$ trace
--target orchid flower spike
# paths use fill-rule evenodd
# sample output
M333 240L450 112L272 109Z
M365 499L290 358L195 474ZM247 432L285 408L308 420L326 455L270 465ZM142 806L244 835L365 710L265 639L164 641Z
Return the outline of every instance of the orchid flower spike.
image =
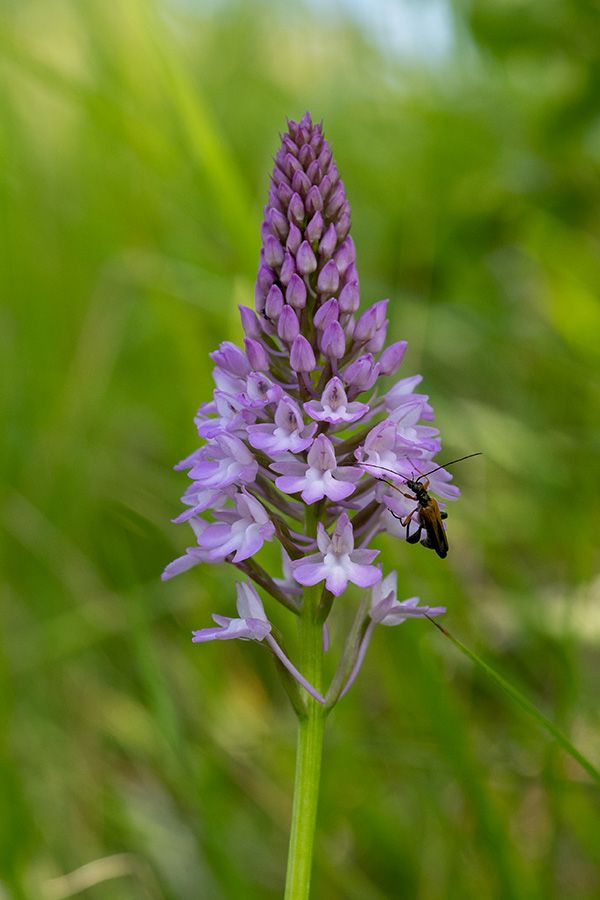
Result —
M450 501L459 493L434 459L441 446L428 396L416 392L422 376L403 373L396 379L407 345L401 340L384 347L394 302L382 298L361 311L356 248L350 233L350 205L323 128L306 112L299 121L290 120L277 151L262 223L254 308L240 306L244 347L226 340L212 354L214 395L199 407L195 421L202 445L176 467L188 470L191 482L182 499L186 509L175 520L190 522L196 543L166 567L162 577L166 580L199 564L232 564L248 579L237 584L238 618L214 615L216 626L194 632L195 643L236 638L266 643L305 690L321 703L322 694L306 681L283 652L255 587L299 616L305 614L307 597L318 604L323 627L334 598L355 594L357 588L373 590L369 619L358 651L359 667L375 624L394 625L408 618L439 614L441 607L420 607L415 598L397 602L393 577L373 563L379 552L370 545L375 536L386 531L414 545L423 529L418 503L406 482L432 471L430 489ZM268 573L259 560L266 543L280 543L284 569Z

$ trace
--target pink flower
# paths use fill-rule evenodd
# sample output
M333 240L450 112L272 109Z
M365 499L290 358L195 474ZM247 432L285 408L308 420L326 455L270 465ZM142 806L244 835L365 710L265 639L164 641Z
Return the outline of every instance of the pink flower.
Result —
M332 424L351 423L361 418L370 409L368 405L357 401L349 402L343 383L340 378L336 376L330 380L323 391L321 400L312 400L304 403L304 410L315 420Z
M304 558L291 563L295 580L304 585L314 585L325 579L326 588L335 596L340 596L351 582L363 588L371 587L381 579L381 570L371 564L380 551L354 548L354 539L352 526L347 513L342 513L330 538L323 525L319 522L317 541L320 552L312 554Z
M326 497L335 502L347 498L355 491L355 483L363 476L362 471L356 467L339 467L331 441L324 435L319 435L314 441L308 453L306 464L296 461L285 461L272 463L270 468L282 475L275 480L276 487L283 492L289 494L300 492L304 503L313 503Z

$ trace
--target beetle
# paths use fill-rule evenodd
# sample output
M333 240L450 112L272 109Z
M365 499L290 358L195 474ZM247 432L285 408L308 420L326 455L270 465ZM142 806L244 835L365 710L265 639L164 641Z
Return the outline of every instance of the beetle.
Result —
M439 509L438 502L428 492L430 481L428 476L441 469L467 459L482 454L478 452L451 461L437 467L425 474L421 474L415 479L406 479L405 484L414 493L414 497L404 492L396 485L385 479L380 479L405 497L416 501L417 505L407 516L403 518L390 511L407 529L407 542L413 544L420 541L422 546L434 550L440 558L446 558L449 549L448 540L442 521L447 518L447 513ZM408 536L408 526L416 512L418 528L412 535ZM370 465L370 467L392 472L393 471L381 466ZM421 534L425 530L425 536L421 541Z

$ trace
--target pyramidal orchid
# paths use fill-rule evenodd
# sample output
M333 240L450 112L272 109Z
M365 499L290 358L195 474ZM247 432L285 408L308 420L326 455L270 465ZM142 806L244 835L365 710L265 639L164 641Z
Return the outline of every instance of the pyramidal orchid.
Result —
M182 499L187 508L175 521L189 521L196 543L164 570L165 580L198 564L229 562L246 577L238 586L238 619L214 614L215 626L194 631L194 642L239 638L258 642L274 654L300 722L297 771L286 898L307 897L315 823L323 728L326 714L354 682L376 624L393 625L411 618L440 615L445 608L418 606L418 598L397 601L395 573L384 574L371 542L385 531L413 543L422 537L418 506L405 483L435 470L430 488L449 501L459 495L448 474L432 460L441 447L427 395L416 392L422 376L410 375L395 379L407 346L403 340L386 345L388 300L379 300L361 311L356 251L350 232L350 209L331 149L319 125L306 113L299 122L290 121L276 156L261 232L262 241L253 308L240 306L244 348L226 340L212 355L215 388L212 399L202 404L195 419L202 446L176 467L188 470L192 482ZM357 602L356 615L329 689L323 690L323 651L328 639L326 622L335 599L346 605L363 591L371 592ZM282 637L271 623L257 589L269 603L280 603L300 620L300 647L295 664L286 653ZM267 572L257 559L264 544L275 541L282 547L281 572Z

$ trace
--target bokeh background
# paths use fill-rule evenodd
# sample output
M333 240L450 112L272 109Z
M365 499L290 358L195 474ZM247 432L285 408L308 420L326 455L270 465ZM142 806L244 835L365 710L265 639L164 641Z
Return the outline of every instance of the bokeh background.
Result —
M398 567L402 594L449 607L443 623L545 712L597 766L600 761L599 399L600 313L599 296L600 8L577 0L238 2L186 0L3 0L0 27L1 406L3 415L2 471L0 897L7 900L51 900L76 895L87 900L265 900L282 896L294 761L295 721L266 654L250 643L192 646L189 632L234 609L234 569L202 566L163 585L161 568L192 542L186 525L172 526L187 479L171 467L198 445L192 415L212 389L208 353L223 340L241 340L237 303L251 305L269 171L286 116L322 118L351 202L364 304L389 296L390 338L410 342L402 373L422 372L444 440L444 458L484 452L453 470L464 497L450 510L448 559L386 538L380 545L386 567ZM600 896L600 802L597 785L533 721L425 621L377 632L359 680L329 720L314 875L314 900L448 899L589 900ZM340 641L353 610L339 606L331 632Z

